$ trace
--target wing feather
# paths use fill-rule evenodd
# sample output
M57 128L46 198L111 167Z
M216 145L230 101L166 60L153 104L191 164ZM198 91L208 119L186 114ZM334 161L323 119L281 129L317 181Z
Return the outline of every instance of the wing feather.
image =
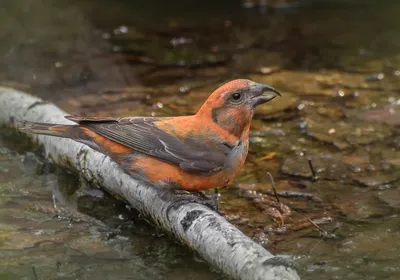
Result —
M85 118L79 121L79 124L109 139L133 149L138 152L155 157L167 162L175 164L186 171L194 173L211 173L225 168L228 164L228 157L230 150L227 146L222 143L216 143L216 145L207 145L196 139L181 139L158 128L155 124L158 118L140 117L134 118L106 119L101 120L97 119ZM75 116L74 121L78 121Z

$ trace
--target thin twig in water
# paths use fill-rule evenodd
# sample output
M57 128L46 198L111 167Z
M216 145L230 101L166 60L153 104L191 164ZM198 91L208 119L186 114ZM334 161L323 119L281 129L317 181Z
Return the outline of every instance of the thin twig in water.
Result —
M280 211L277 209L278 215L280 222L279 227L283 227L285 223L284 220L284 219Z
M314 222L309 218L306 219L313 225L313 226L317 228L317 229L320 233L322 237L322 239L326 238L327 239L335 239L338 237L333 233L341 226L337 226L331 233L329 233L323 229Z
M312 173L312 181L316 181L318 179L314 168L313 165L311 158L308 158L308 163Z
M335 228L331 231L332 236L333 235L335 231L339 229L341 226L341 225L342 224L338 223Z
M309 193L300 192L292 191L280 191L282 192L277 192L278 196L283 197L291 198L292 197L300 197L308 199L315 201L322 201L321 198L315 196Z
M271 183L274 194L275 197L278 203L280 203L279 196L278 198L277 192L275 186L274 180L271 174L269 173L271 172L267 172L267 174L270 178Z
M56 202L56 198L53 192L52 197L53 202L53 206L56 210L57 207Z
M323 240L323 238L322 238L311 248L309 253L311 254L314 250Z
M316 227L318 231L322 233L326 233L326 231L324 230L309 218L307 218L308 221L315 227Z
M331 232L332 233L328 233L328 232L324 230L314 222L311 219L307 218L308 221L314 226L315 226L320 233L321 234L321 238L317 243L310 251L310 253L325 239L336 239L337 237L334 233L336 230L340 228L340 225L336 226Z
M35 280L39 280L38 279L35 267L32 265L32 268Z

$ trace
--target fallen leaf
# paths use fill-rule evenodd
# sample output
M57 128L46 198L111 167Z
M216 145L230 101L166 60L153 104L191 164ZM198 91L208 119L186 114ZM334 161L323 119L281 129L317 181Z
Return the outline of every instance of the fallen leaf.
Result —
M263 161L265 160L269 160L275 157L277 153L276 152L272 152L262 157L255 160L257 162Z

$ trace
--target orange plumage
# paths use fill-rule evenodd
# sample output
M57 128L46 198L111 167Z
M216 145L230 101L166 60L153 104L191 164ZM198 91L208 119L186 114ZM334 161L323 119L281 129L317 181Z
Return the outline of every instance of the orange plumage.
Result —
M248 152L250 123L256 107L276 97L279 93L272 87L243 79L239 79L227 83L213 92L200 109L196 115L188 116L163 118L143 117L121 118L89 118L68 116L67 118L78 123L78 125L63 125L26 122L26 127L20 129L24 132L43 134L73 139L110 156L114 160L131 175L136 178L162 186L194 191L226 186L230 184L239 172L244 164Z

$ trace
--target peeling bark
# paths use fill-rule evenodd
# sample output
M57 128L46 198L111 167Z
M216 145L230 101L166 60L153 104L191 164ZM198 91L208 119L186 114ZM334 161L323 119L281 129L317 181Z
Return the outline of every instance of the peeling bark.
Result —
M55 163L78 172L91 183L101 186L124 199L147 217L151 219L155 224L198 253L210 264L216 267L234 279L259 280L263 279L294 280L300 279L292 262L280 257L276 257L246 236L222 217L204 205L196 202L191 195L177 195L168 190L148 185L134 179L122 171L120 167L108 157L72 140L39 135L29 135L36 141L44 147L46 156L52 159ZM54 105L25 93L9 88L0 88L0 122L14 128L18 127L18 120L27 120L36 122L68 124L73 123L63 118L67 114Z

